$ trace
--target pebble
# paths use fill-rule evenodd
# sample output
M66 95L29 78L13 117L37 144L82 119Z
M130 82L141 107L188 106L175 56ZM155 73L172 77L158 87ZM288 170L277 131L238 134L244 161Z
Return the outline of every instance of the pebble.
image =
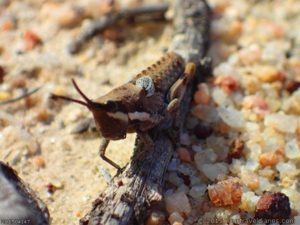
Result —
M294 138L290 140L286 143L284 150L285 154L288 159L299 160L300 158L300 152L299 145L296 139Z
M211 201L214 205L222 207L227 206L236 206L241 203L242 194L243 188L242 190L242 185L240 184L238 179L234 178L229 178L229 179L222 181L212 185L209 185L207 189L208 189L208 194Z
M217 122L219 119L219 117L216 109L213 107L205 105L197 105L196 107L192 108L191 113L192 111L192 115L199 119L204 121L205 122L210 123Z
M177 151L179 158L182 162L186 162L188 163L192 162L191 154L190 153L188 149L181 147L177 149Z
M176 211L172 213L171 213L168 219L168 220L170 224L174 224L175 222L179 223L183 223L184 222L184 218Z
M45 161L43 157L41 156L35 156L32 160L34 165L38 168L41 169L39 168L44 168L45 166Z
M36 116L35 117L37 121L46 123L50 121L52 119L50 113L48 109L44 107L41 107L37 109L35 113L36 113Z
M202 196L203 197L206 192L207 188L207 186L203 184L200 184L196 185L192 186L192 187L189 192L188 194L195 200L199 200Z
M66 4L60 4L49 2L45 4L44 4L41 10L43 16L47 18L51 18L55 24L62 28L69 28L73 27L77 25L82 21L83 17L83 9L80 8L72 5Z
M4 91L0 91L0 101L4 101L10 99L11 98L11 94L8 92Z
M164 223L166 218L165 214L161 211L154 210L156 211L151 212L149 216L146 221L145 225L163 225Z
M266 153L262 153L259 158L259 163L264 167L271 166L271 167L277 164L278 162L278 158L276 153L274 152L264 152Z
M84 119L80 119L76 124L71 131L71 134L79 134L84 132L88 130L92 122L92 118L82 118Z
M24 43L25 44L24 47L25 49L23 50L27 51L31 50L38 45L42 43L42 41L40 37L34 32L30 30L26 30L23 35Z
M227 75L225 76L219 76L215 78L214 84L220 86L223 91L228 94L230 94L238 89L239 85L237 80L232 76Z
M197 138L201 139L205 139L210 136L213 132L213 130L211 126L204 124L201 123L201 124L196 125L195 129L194 127L194 134L195 134Z
M251 44L251 45L245 48L241 49L238 53L239 60L242 64L246 65L250 65L259 62L259 61L261 58L262 52L260 47L256 44Z
M166 209L170 215L171 214L174 212L177 212L186 216L190 216L189 215L191 212L191 206L188 198L185 193L181 192L177 192L175 193L165 197Z
M231 99L229 98L228 97L227 93L222 89L218 87L216 87L212 89L212 98L217 105L222 106L226 106L233 105L233 103Z
M201 170L203 173L209 180L214 181L220 176L223 176L228 174L228 165L226 163L220 162L221 163L209 164L205 164L201 165Z
M245 128L245 121L241 112L232 107L222 107L222 106L218 108L218 111L219 115L224 122L229 126L237 130L241 130Z
M281 114L277 113L273 113L266 116L264 120L264 125L273 127L279 131L286 133L295 133L298 125L298 121L296 117L291 115Z
M255 72L255 76L257 76L261 81L266 82L273 82L277 80L281 80L282 79L282 75L275 67L269 66L262 66L258 68L256 68Z
M196 104L208 104L210 101L210 92L207 84L205 83L201 83L198 85L198 89L195 93L194 96L194 100Z
M182 133L180 136L180 144L187 146L189 146L191 144L191 140L189 134L187 133Z
M264 220L271 219L280 220L288 219L289 218L291 213L291 209L289 199L285 194L278 192L264 192L263 194L257 203L256 209L255 212L255 218L258 219L266 219Z
M253 191L255 191L259 186L259 179L257 174L252 171L244 169L242 169L241 172L241 179L243 183Z
M240 139L236 138L238 139L234 139L230 147L230 150L229 150L227 158L228 158L229 163L233 162L232 161L232 159L237 159L242 157L243 155L244 145L244 141Z
M276 168L280 175L280 178L283 179L284 177L288 177L293 179L294 178L300 173L300 171L295 165L295 164L280 162L276 165Z
M255 211L256 206L259 199L259 197L255 195L255 193L251 191L247 191L242 194L242 198L240 207L241 209L249 212L252 213Z

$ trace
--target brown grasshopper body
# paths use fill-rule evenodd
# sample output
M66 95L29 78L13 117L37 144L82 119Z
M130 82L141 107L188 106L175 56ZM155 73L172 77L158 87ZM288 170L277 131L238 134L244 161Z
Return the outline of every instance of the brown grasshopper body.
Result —
M110 140L117 140L126 138L126 133L135 132L142 134L161 123L167 115L171 113L177 108L184 93L186 85L194 73L195 65L192 63L185 64L184 60L176 53L168 53L154 64L134 77L131 81L114 89L105 95L94 100L93 101L86 97L73 80L74 85L79 94L83 97L85 101L78 100L63 96L51 95L55 99L59 98L78 103L87 107L93 114L97 129L104 139L100 147L100 156L106 161L118 169L121 169L118 165L105 156L105 150Z

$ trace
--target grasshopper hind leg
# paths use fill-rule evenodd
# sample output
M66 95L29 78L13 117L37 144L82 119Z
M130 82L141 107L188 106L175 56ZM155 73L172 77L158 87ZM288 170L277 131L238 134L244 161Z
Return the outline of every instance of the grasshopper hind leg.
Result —
M99 154L101 158L112 166L116 168L118 170L118 174L121 170L122 172L122 168L116 163L110 159L106 156L105 155L106 149L110 141L107 139L102 139L99 147Z

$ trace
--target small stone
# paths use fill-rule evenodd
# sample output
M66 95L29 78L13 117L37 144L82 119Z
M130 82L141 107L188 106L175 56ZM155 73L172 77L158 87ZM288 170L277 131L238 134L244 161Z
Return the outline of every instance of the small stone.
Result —
M299 89L300 85L300 82L293 80L287 80L284 85L285 89L290 93L292 93Z
M261 53L262 55L261 48L256 44L255 44L250 45L250 46L240 50L238 54L239 58L240 61L245 65L249 65L253 64L257 62L261 59Z
M0 91L0 101L4 101L9 99L11 96L12 95L8 92L4 91Z
M209 185L208 188L208 194L211 201L214 205L222 207L229 206L235 206L241 203L242 191L243 191L242 186L239 182L239 180L234 178L229 178L229 179L221 181L213 185Z
M45 166L45 161L43 157L41 156L36 156L31 160L33 160L33 164L38 168L41 169L39 168L44 168Z
M290 159L300 159L300 151L298 143L296 139L295 138L291 140L286 143L284 150L286 157Z
M253 191L257 189L259 186L259 180L257 174L252 171L244 169L242 169L241 172L241 179L243 183Z
M261 81L266 82L273 82L277 80L281 80L281 74L275 67L269 66L263 66L256 69L255 74Z
M177 192L175 193L165 197L166 208L169 214L174 213L172 212L177 212L186 216L190 216L189 215L191 212L191 206L189 200L184 192Z
M268 192L268 191L263 193L257 204L255 212L255 218L258 219L268 220L271 219L280 220L288 219L289 218L291 213L291 209L289 199L286 195L280 192Z
M226 75L228 76L219 76L215 79L214 84L217 85L221 87L225 93L230 94L238 89L239 86L237 81L234 77L230 76Z
M232 159L238 159L242 157L244 148L244 141L238 138L234 140L233 141L230 147L227 158L230 164L232 161Z
M194 157L194 160L198 169L201 170L203 164L208 163L212 163L216 162L216 161L218 157L214 150L210 149L206 149L197 152Z
M192 161L191 156L191 155L188 149L181 147L177 149L177 152L179 157L182 162L185 162L190 163Z
M299 175L300 171L295 165L295 164L279 162L276 166L277 171L280 173L280 178L283 179L284 177L288 177L293 179L297 176Z
M201 166L201 170L206 177L210 179L208 180L214 181L220 176L224 176L228 174L228 167L226 163L219 162L221 163L209 164L204 164Z
M274 152L264 152L266 153L262 153L259 158L259 163L264 167L271 166L271 167L277 164L278 162L278 158L276 153Z
M34 32L30 30L28 30L24 32L24 36L23 36L25 44L25 46L24 46L26 51L31 50L36 46L37 46L37 45L42 43L41 38Z
M188 133L182 133L180 136L180 143L186 146L190 145L191 143L190 137Z
M201 139L205 139L211 135L213 131L212 127L208 125L204 124L200 123L202 124L198 124L194 129L194 134L195 134L197 138Z
M249 96L246 96L243 100L243 107L247 109L251 109L255 108L263 111L267 111L269 109L268 102L266 100L259 96L253 95Z
M52 118L51 117L50 113L47 108L42 107L40 108L36 111L36 118L39 122L43 122L45 123L50 122L48 121Z
M226 124L231 127L238 130L241 130L245 128L245 121L243 116L242 113L241 113L234 108L232 107L222 107L222 106L218 108L218 111L219 115Z
M296 117L295 116L282 114L277 113L273 113L273 114L266 115L264 122L265 126L268 126L273 127L277 130L286 133L295 133L298 125L298 121Z
M182 223L184 222L184 218L177 212L176 211L174 212L169 216L168 220L170 224L174 224L176 222Z
M76 211L75 214L76 217L78 218L82 217L82 213L80 211Z
M84 119L79 119L79 120L76 124L71 131L71 134L79 134L84 132L88 130L92 122L92 119L90 118L82 118Z
M23 88L25 87L27 82L25 77L23 76L15 76L17 77L12 78L10 82L11 82L11 86L14 88Z
M203 184L204 185L198 185L192 186L192 187L189 192L189 194L193 199L198 200L202 197L203 197L207 189L207 186Z
M193 116L194 116L199 119L205 121L203 122L211 123L215 122L219 120L219 117L217 111L214 107L205 105L199 105L195 107L191 110Z
M210 101L210 94L208 86L206 83L201 83L198 85L198 89L194 95L194 100L196 104L208 104Z
M60 27L64 28L68 28L76 26L83 18L83 10L78 7L76 7L68 5L56 5L51 8L53 9L49 8L49 12L54 20Z
M158 210L151 212L149 216L146 221L145 225L163 225L165 221L166 217L164 213L161 211L156 211Z
M259 197L254 194L256 193L249 191L248 192L244 192L242 195L242 201L240 207L241 209L246 211L252 213L255 211L255 208L259 199Z

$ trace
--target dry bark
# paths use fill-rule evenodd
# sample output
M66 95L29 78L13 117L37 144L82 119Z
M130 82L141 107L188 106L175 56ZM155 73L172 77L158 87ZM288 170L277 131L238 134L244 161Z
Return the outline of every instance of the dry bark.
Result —
M180 108L172 121L172 125L168 130L159 128L155 128L148 133L154 141L154 149L150 151L137 137L136 143L133 156L130 162L122 173L115 177L114 180L104 193L103 193L94 201L92 209L85 217L80 220L80 225L102 225L106 224L119 225L143 224L150 212L156 208L162 207L162 191L164 184L164 175L176 145L174 140L178 140L180 134L183 130L184 121L188 112L195 82L191 82L188 88ZM175 0L175 19L174 17L175 30L174 38L170 50L175 51L183 56L186 61L194 61L198 66L198 75L202 75L207 73L207 63L210 60L202 60L208 47L209 33L209 22L210 12L205 0Z
M0 224L17 224L40 225L46 225L50 224L49 213L47 207L21 179L20 179L15 171L7 165L0 161Z

